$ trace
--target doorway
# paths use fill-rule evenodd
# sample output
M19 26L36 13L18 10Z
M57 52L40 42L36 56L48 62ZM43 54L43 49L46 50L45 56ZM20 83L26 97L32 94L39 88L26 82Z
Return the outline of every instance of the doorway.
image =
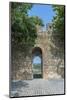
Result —
M42 59L42 52L41 48L37 47L35 47L32 52L32 56L33 54L32 59L32 64L33 74L33 78L42 78L42 64L43 66L42 62L43 64Z

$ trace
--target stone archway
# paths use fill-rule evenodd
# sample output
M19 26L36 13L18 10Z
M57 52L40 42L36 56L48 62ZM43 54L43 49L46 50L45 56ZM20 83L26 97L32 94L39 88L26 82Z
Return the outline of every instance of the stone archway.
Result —
M32 68L33 74L33 78L42 78L43 76L43 62L42 55L42 51L40 47L35 47L34 49L33 47L32 54Z

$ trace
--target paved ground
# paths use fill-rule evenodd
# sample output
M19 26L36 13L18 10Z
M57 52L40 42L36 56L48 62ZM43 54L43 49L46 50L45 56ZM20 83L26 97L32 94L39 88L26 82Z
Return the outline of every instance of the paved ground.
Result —
M21 80L18 80L14 81L16 80L12 81L11 85L12 83L11 88L11 97L24 96L30 96L41 95L45 95L58 94L64 94L64 80L63 79L51 80L38 79L35 79L31 80L23 80L19 81Z

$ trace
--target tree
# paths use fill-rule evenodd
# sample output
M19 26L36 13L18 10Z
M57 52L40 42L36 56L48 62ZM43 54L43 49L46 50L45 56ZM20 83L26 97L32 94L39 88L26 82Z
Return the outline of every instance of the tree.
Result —
M60 5L55 5L54 4L53 9L55 13L55 15L53 19L53 24L52 22L53 26L52 38L53 36L52 40L55 45L57 48L58 49L54 51L57 51L55 52L55 56L62 55L59 57L63 57L64 53L64 41L65 41L64 37L65 33L64 34L65 30L65 20L64 22L65 18L65 6L62 5L58 6Z
M11 5L11 31L12 43L17 44L21 44L25 43L26 44L31 44L29 43L34 44L35 42L35 40L37 36L36 31L36 26L37 24L42 26L43 24L42 20L40 18L36 17L31 17L28 15L28 11L33 7L33 4L28 4L20 3L12 2Z
M55 13L55 16L53 17L52 26L53 27L52 30L52 39L51 39L54 46L54 47L51 48L51 51L54 57L56 58L57 56L57 63L56 68L57 66L57 71L58 73L59 66L62 65L62 62L64 67L64 50L65 36L65 6L62 5L58 6L60 5L55 5L54 4L53 9Z
M37 16L33 16L29 18L31 19L34 24L35 22L35 26L36 25L44 26L44 25L41 19Z

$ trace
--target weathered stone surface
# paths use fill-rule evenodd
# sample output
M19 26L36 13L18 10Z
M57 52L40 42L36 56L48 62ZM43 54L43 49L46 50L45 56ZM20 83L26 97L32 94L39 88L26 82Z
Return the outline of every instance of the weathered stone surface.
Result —
M52 44L51 43L49 38L49 34L48 33L43 31L44 32L39 32L37 31L38 36L35 42L35 45L34 46L30 48L30 45L26 46L28 45L21 46L17 46L14 48L12 48L12 56L11 60L12 59L11 73L11 75L12 73L11 78L16 80L19 79L23 79L23 80L27 79L25 80L29 79L33 79L32 64L32 58L33 60L32 55L33 55L32 52L35 47L39 47L42 51L42 61L43 59L42 68L43 72L42 75L44 79L57 78L65 77L64 76L64 62L63 58L60 64L61 67L62 65L62 68L57 66L60 60L57 58L52 56L50 49L51 49L51 45L55 46Z

